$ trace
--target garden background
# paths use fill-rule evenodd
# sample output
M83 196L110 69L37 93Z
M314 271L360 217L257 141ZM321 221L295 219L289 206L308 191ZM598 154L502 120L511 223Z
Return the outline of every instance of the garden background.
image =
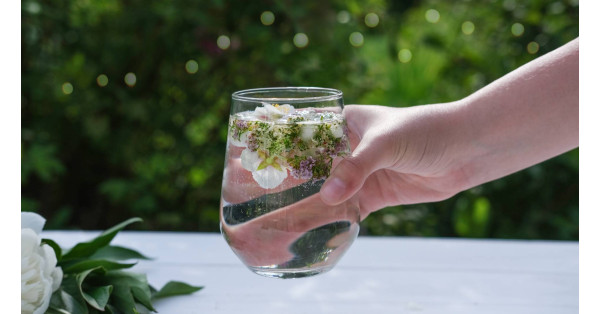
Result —
M375 104L400 107L453 101L466 96L521 65L579 36L579 9L577 0L387 1L311 1L67 0L43 1L22 0L21 59L21 211L37 211L48 219L46 229L104 229L134 215L144 218L141 230L218 231L218 214L230 97L235 90L272 86L320 86L343 90L346 103ZM466 237L579 240L579 157L577 149L522 171L464 192L442 202L388 208L370 215L361 225L361 235L450 236Z

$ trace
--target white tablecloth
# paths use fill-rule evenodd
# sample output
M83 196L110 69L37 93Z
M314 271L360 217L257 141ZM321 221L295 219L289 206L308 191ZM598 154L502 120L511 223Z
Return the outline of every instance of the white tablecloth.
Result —
M578 313L578 242L482 240L390 237L359 237L338 265L330 272L314 277L286 280L261 277L249 271L236 257L219 234L197 233L121 232L112 243L134 248L155 260L140 262L132 270L146 273L151 284L158 288L171 279L206 287L193 295L158 300L155 304L159 313L421 313L528 313ZM98 233L92 232L46 231L43 236L54 240L66 248L78 242L88 240Z

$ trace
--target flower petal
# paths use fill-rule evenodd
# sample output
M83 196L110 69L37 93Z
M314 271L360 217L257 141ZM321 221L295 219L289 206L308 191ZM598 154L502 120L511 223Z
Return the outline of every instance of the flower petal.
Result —
M62 270L56 267L57 259L54 251L49 245L45 244L40 246L41 238L32 228L23 228L21 231L21 304L22 312L38 314L45 313L49 305L52 292L58 288L62 279ZM25 215L32 217L35 224L40 225L39 220L33 216Z
M22 258L30 255L33 251L37 249L41 242L41 239L37 233L33 230L29 228L21 229L21 254Z
M305 123L302 124L301 132L301 136L302 140L307 141L311 140L313 138L315 131L317 127L315 124Z
M231 144L238 147L247 147L248 135L249 132L245 132L241 134L239 140L238 140L232 136L229 137L230 141Z
M244 169L253 172L257 170L262 160L259 156L258 151L252 151L249 149L244 149L241 154L240 159L241 157L241 163Z
M60 286L62 282L63 274L62 268L60 267L55 267L55 269L53 271L51 276L53 280L52 289L53 292L57 290Z
M281 118L282 116L291 114L295 112L294 107L288 104L275 106L268 103L262 103L263 107L255 107L254 114L264 119L268 120Z
M281 105L278 107L277 108L280 112L286 115L292 114L295 112L295 108L292 106L288 104L283 104L285 105Z
M35 233L39 235L40 234L42 230L46 220L40 215L36 213L30 212L21 212L21 227L22 229L27 228L32 229Z
M344 127L339 123L335 123L331 125L331 129L330 129L334 137L339 138L343 136L344 134Z
M271 117L275 115L279 115L280 113L273 105L266 103L262 103L263 107L256 107L254 113L259 116L267 118Z
M286 167L279 170L270 165L263 169L255 171L252 173L255 180L261 187L267 189L271 189L276 187L282 183L288 175Z

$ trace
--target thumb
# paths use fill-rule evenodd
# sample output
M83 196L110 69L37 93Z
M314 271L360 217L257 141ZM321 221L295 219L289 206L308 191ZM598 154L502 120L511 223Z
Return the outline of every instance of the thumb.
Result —
M371 147L367 147L369 142L363 139L350 157L343 159L339 163L330 176L325 182L321 188L320 193L322 201L329 205L337 205L349 199L361 189L368 176L375 171L381 168L381 159L383 154L375 152L378 150Z

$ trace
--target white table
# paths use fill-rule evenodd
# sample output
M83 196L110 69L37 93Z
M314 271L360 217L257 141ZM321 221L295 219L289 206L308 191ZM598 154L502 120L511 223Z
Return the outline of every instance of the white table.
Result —
M155 305L160 313L437 313L546 313L578 313L578 260L579 242L483 240L389 237L359 237L338 265L330 272L314 277L286 280L261 277L249 271L236 257L219 234L199 233L121 232L112 243L133 248L156 260L140 262L133 270L146 273L151 284L158 288L171 279L206 287L193 295L176 297L156 301ZM43 236L54 240L64 247L70 247L77 242L89 240L98 233L92 232L47 231Z

